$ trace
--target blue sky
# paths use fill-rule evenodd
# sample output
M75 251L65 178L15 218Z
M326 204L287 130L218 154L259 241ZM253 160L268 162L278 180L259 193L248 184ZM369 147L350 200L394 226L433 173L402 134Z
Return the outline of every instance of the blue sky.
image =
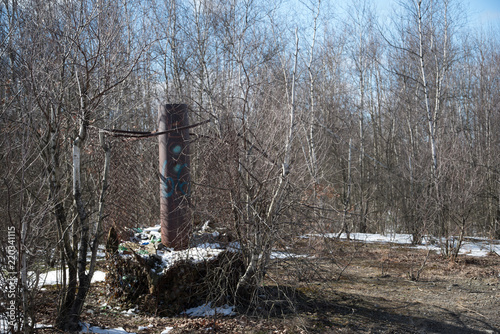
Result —
M488 28L492 27L496 30L500 31L500 0L452 0L456 5L457 1L466 11L466 18L471 28ZM303 5L305 3L316 3L317 0L284 0L285 6L285 12L289 13L290 20L297 20L303 23L305 20L309 25L312 21L312 12ZM401 8L399 2L407 2L412 0L367 0L376 10L377 15L383 22L388 16L394 18L393 13ZM322 0L322 15L324 19L325 13L333 13L334 16L341 21L343 20L343 14L351 2L351 0Z
M472 26L478 26L491 24L496 25L500 24L500 0L463 0L462 2L465 8L468 9L468 20ZM398 0L373 0L380 12L380 14L385 14L397 6Z
M472 12L471 15L471 19L477 20L476 24L477 23L492 23L500 21L500 0L472 0L468 3Z

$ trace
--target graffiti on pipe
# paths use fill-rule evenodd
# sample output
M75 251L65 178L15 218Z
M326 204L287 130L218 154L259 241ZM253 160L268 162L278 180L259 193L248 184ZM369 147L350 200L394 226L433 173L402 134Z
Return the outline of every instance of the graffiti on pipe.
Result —
M176 191L185 196L189 196L190 187L189 182L181 180L181 176L183 169L187 167L187 164L176 164L174 167L174 171L176 171L176 175L175 179L171 177L167 177L167 160L165 160L162 167L161 180L161 193L162 197L167 198L171 197Z

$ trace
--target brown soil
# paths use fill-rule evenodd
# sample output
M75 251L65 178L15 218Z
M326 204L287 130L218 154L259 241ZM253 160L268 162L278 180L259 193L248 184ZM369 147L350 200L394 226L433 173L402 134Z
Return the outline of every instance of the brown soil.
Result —
M161 333L167 326L175 328L169 333L391 333L500 333L500 256L494 254L481 258L462 256L452 262L436 254L401 246L373 244L363 245L356 243L338 242L332 247L313 245L303 244L303 253L312 247L320 250L314 258L304 258L277 261L273 269L268 272L265 286L260 293L265 296L261 302L262 307L244 315L230 317L192 318L183 317L163 318L143 313L130 316L124 315L120 305L106 296L104 284L96 284L90 295L81 321L105 328L121 327L130 332L143 333ZM43 291L39 323L49 323L54 321L56 290ZM55 329L39 329L38 333L56 333ZM148 329L138 331L138 327L149 325ZM106 302L109 307L101 307Z

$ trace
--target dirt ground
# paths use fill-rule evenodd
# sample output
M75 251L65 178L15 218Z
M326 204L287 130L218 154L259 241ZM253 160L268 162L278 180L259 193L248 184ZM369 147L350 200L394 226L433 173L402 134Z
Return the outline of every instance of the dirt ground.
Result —
M160 333L167 327L174 327L169 333L401 333L500 333L500 255L493 254L480 258L461 256L455 261L450 261L434 253L398 245L380 244L361 244L350 242L338 242L330 253L324 250L313 257L278 260L268 274L263 292L262 308L249 314L229 317L193 318L182 317L170 318L161 318L139 312L129 315L123 313L123 309L105 294L104 283L95 284L82 317L83 322L106 328L121 327L129 332L144 333ZM56 291L48 289L41 298L39 323L52 323L55 310ZM58 333L53 329L39 329L38 333ZM309 246L304 244L304 252ZM104 302L110 306L103 307Z
M322 290L316 292L317 299L324 299L326 306L316 311L318 320L323 319L326 326L331 325L334 329L330 332L378 333L500 333L500 257L495 253L483 258L463 256L452 262L434 253L422 250L418 251L397 245L377 245L369 244L363 246L354 257L340 279L321 285ZM317 328L319 332L329 332L318 323L312 328Z

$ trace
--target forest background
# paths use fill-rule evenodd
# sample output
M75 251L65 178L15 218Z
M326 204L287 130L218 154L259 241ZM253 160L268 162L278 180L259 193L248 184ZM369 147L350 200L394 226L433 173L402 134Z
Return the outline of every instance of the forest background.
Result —
M159 185L157 139L122 138L106 129L150 132L156 130L158 106L165 103L187 103L191 124L210 121L191 130L191 216L195 226L209 220L241 243L246 269L241 286L258 286L266 272L270 252L277 247L293 248L292 237L310 233L345 232L410 233L416 245L429 235L438 238L444 255L455 258L465 235L500 239L500 25L493 19L486 25L471 24L465 4L454 0L403 0L379 17L371 1L354 0L343 7L334 2L305 0L296 5L281 0L179 0L149 1L63 0L57 1L5 0L0 3L0 206L1 249L4 269L12 262L16 280L20 324L28 329L35 313L30 297L30 277L50 267L68 268L59 297L58 327L68 329L77 325L95 267L97 250L110 226L124 228L156 224L159 216Z

